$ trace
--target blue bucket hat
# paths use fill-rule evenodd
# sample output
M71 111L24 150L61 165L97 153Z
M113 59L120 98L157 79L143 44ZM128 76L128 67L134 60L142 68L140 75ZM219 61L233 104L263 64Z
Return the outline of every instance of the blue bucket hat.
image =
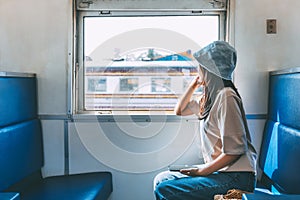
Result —
M193 54L193 55L200 65L207 70L212 73L224 79L228 80L232 80L232 74L236 66L237 54L235 49L226 42L224 41L215 41Z

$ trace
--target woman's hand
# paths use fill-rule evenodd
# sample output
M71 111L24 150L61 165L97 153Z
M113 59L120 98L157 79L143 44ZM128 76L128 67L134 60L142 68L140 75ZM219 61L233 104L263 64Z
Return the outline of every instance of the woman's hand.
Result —
M190 176L208 176L208 175L221 169L228 166L233 163L239 159L241 155L230 155L222 153L216 159L209 163L205 164L205 167L201 168L196 168L198 167L192 168L182 169L179 171L183 174Z
M186 169L182 169L181 168L180 173L190 176L205 176L209 175L209 174L205 172L205 169L193 168L188 168Z
M199 75L197 76L191 81L190 86L191 87L194 89L196 89L203 85L204 85L204 81L200 79L200 76Z
M189 86L186 91L177 103L174 109L175 113L180 116L185 116L194 114L189 108L189 104L191 100L191 98L196 89L202 85L203 85L203 81L200 80L200 76L196 76L191 82Z
M206 176L210 174L210 172L209 174L205 168L188 168L186 169L182 169L181 168L180 173L190 176Z

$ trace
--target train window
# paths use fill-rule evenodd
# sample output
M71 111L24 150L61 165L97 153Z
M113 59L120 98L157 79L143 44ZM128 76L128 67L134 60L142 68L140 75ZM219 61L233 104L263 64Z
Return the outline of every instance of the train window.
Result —
M169 14L152 12L144 15L142 11L137 14L129 12L114 14L109 12L105 15L94 12L81 11L78 16L78 52L77 61L78 65L77 72L77 112L102 112L112 113L116 111L172 111L178 98L184 91L191 80L197 73L197 65L192 55L198 49L215 40L224 39L224 12L193 13L188 14L176 13Z

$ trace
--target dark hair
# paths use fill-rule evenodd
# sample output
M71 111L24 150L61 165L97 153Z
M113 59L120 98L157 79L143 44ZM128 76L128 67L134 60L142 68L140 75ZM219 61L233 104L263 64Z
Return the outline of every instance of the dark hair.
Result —
M220 78L220 77L213 73L209 71L204 68L201 68L204 69L204 73L205 71L204 77L209 80L206 84L204 88L205 96L205 100L204 104L200 105L200 113L201 117L198 118L201 119L205 119L208 115L215 100L218 92L220 90L223 88L229 87L232 88L238 97L241 98L241 97L237 89L231 80L228 80Z
M241 98L241 97L237 89L231 80L222 79L224 84L224 87L229 87L233 89L235 91L239 98Z

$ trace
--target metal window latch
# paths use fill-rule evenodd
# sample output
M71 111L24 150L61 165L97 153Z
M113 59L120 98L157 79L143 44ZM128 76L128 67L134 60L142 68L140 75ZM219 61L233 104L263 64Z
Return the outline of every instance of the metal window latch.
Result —
M99 11L99 15L110 15L111 13L111 11L107 10L101 10L103 11Z
M89 6L95 2L92 1L83 1L79 3L78 7L81 8L89 8Z

